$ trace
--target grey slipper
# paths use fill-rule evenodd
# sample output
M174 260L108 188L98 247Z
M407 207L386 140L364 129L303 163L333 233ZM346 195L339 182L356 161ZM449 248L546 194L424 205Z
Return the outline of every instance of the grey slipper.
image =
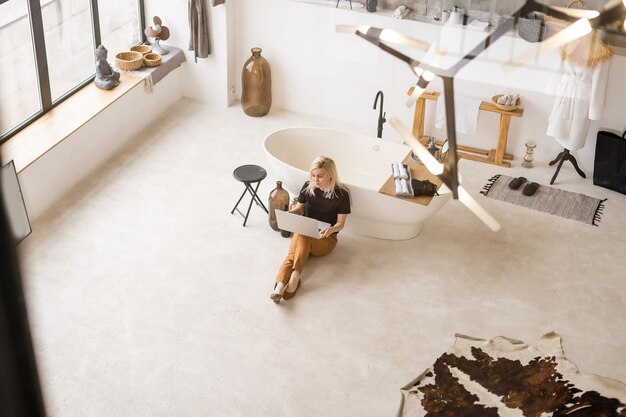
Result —
M528 180L524 177L517 177L510 181L510 182L508 185L509 188L513 190L515 190L519 189L521 185L527 181Z
M535 182L530 182L532 183L527 184L522 191L522 194L526 196L530 196L534 195L539 187L539 184Z

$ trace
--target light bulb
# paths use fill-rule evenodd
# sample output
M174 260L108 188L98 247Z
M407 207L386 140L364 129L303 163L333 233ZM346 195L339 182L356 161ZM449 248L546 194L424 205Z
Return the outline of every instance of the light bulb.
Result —
M434 157L404 126L396 117L392 117L390 121L392 126L401 136L405 144L407 144L429 171L434 175L441 175L444 171L443 165L438 161Z
M463 204L494 232L499 231L501 227L498 221L489 214L461 185L457 189L458 191L459 201Z
M406 102L406 106L408 107L412 107L414 105L425 90L424 88L420 88L420 87L416 85L413 89L412 93L409 96Z
M596 10L584 9L572 8L564 7L552 6L552 8L574 18L585 18L592 19L597 17L600 13Z
M388 29L383 29L380 34L380 40L386 42L402 45L418 49L425 51L430 48L430 44L426 42L413 38L392 30Z
M367 32L370 28L370 26L366 25L353 26L351 25L337 25L336 28L336 32L343 33L351 33L353 34L357 32L357 31L366 34Z

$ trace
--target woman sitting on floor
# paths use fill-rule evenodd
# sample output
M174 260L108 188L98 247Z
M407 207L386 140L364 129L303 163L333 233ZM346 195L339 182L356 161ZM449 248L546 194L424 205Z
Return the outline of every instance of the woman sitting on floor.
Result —
M321 230L321 238L317 239L298 234L293 234L287 255L279 270L275 283L274 290L270 296L273 301L277 303L282 299L286 300L294 297L301 284L301 275L309 255L322 256L329 254L337 244L337 234L344 227L347 216L350 212L350 199L346 187L342 185L339 179L335 163L331 158L320 156L313 161L310 172L310 181L305 182L298 197L294 201L289 211L293 213L301 214L332 225Z

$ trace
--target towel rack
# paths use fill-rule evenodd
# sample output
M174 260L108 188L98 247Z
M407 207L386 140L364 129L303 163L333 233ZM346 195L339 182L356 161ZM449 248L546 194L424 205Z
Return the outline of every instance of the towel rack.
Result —
M507 167L511 166L510 160L514 160L514 155L506 152L506 147L511 117L523 117L524 109L518 108L511 111L507 111L499 109L492 102L482 101L478 110L496 113L500 113L500 122L497 145L495 149L487 150L467 146L457 145L458 156L467 159ZM412 132L415 137L419 139L426 147L431 137L424 136L424 121L426 104L426 100L436 101L441 93L438 92L424 92L418 99L415 106L414 120ZM413 88L412 86L406 94L411 95ZM436 141L438 146L442 146L442 141Z

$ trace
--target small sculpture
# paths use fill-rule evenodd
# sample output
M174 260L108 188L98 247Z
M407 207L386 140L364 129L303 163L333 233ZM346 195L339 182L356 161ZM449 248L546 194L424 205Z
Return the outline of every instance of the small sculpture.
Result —
M162 25L162 21L160 17L154 15L153 20L153 25L147 27L144 32L147 37L154 38L155 42L153 47L153 51L162 55L169 53L169 51L160 45L160 40L166 41L170 36L170 32L168 27Z
M105 90L109 90L120 84L120 73L113 70L107 61L107 57L108 51L103 45L99 45L96 49L95 53L96 59L96 74L94 84L99 88Z

